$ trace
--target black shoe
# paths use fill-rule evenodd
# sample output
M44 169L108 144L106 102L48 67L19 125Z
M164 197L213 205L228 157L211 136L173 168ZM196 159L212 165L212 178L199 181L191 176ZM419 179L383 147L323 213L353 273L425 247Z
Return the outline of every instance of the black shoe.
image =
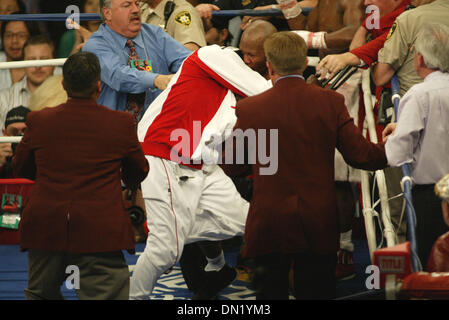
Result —
M205 281L203 286L193 296L192 300L213 300L217 295L221 291L232 283L237 277L237 271L233 268L226 264L221 270L217 271L210 271L205 273Z

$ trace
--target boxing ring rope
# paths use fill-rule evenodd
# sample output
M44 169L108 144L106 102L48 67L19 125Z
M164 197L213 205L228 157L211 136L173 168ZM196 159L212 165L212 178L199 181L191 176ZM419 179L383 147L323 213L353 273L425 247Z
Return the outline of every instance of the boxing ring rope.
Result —
M20 14L0 15L0 21L37 21L60 22L64 22L69 18L73 19L75 18L81 21L96 21L101 20L100 14L94 13L53 13L51 14ZM222 10L212 11L212 16L225 16L229 17L242 16L281 16L282 14L280 9L259 10L247 9L240 10ZM302 13L307 16L314 8L302 8Z
M227 16L231 17L240 16L281 16L283 15L281 10L279 9L259 10L247 9L243 9L241 10L224 10L212 11L212 16ZM302 7L302 13L307 16L314 8L308 8L304 7L303 9Z
M33 67L56 66L63 66L67 58L61 58L59 59L37 60L28 60L9 62L0 62L0 70L5 69L26 68ZM308 57L308 66L316 67L319 62L320 61L318 57Z
M58 59L36 60L25 60L21 61L5 62L0 62L0 70L5 69L27 68L32 67L58 66L62 66L65 62L67 58L62 58Z
M59 22L63 22L70 18L78 18L79 16L80 21L96 21L101 20L100 14L84 13L79 13L75 14L59 13L54 13L50 14L20 14L0 15L0 21L36 21Z
M68 19L79 19L79 21L96 21L101 20L100 14L88 14L84 13L74 14L63 13L63 14L56 13L54 14L22 14L0 15L0 21L37 21L64 22ZM5 69L51 66L62 66L66 60L65 58L59 59L26 61L4 62L0 62L0 70ZM282 15L281 9L259 10L245 9L243 10L221 10L212 12L212 16L273 16ZM309 61L309 66L316 66L319 62L319 57L308 57ZM303 8L303 12L306 16L313 8Z
M374 252L378 248L376 236L376 230L374 222L374 218L379 218L379 214L375 209L379 201L377 201L373 206L371 197L369 177L370 173L367 171L361 171L361 184L362 194L363 212L367 239L371 260L374 263ZM383 234L386 240L386 246L388 247L396 245L396 239L394 229L391 220L388 195L387 190L385 176L383 170L379 170L374 173L375 181L378 186L378 190L381 208L381 213L380 217L384 227ZM362 86L365 109L365 119L363 131L365 136L368 131L370 139L374 144L378 142L373 111L373 105L370 84L370 69L365 69L362 74Z
M22 137L23 136L2 136L4 137L0 137L0 143L19 143L21 141Z
M412 264L412 268L413 272L422 271L422 266L420 261L417 255L417 243L415 231L417 222L416 221L416 216L413 204L412 196L411 191L412 187L411 172L411 168L409 163L405 163L401 168L403 173L403 179L401 180L401 184L403 191L403 196L406 203L406 209L408 225L408 233L410 241ZM392 101L394 105L395 117L397 122L398 109L400 100L401 99L399 82L396 75L394 75L391 81L392 89Z

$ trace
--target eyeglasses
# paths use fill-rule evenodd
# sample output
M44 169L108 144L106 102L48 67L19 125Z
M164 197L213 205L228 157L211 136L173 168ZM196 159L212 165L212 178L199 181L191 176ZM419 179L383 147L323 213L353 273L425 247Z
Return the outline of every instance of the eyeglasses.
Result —
M16 37L18 40L25 41L28 39L29 35L28 33L23 32L15 33L9 32L5 32L4 37L5 40L11 40Z

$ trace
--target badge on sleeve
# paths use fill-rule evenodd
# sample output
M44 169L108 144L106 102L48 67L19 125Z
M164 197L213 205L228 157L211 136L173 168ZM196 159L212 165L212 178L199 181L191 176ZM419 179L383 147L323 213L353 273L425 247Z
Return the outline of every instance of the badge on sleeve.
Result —
M178 23L186 26L189 27L192 21L191 14L187 11L183 11L179 13L178 13L175 18L175 21Z
M393 22L395 23L393 24L386 39L387 42L392 36L397 29L398 27L397 22Z

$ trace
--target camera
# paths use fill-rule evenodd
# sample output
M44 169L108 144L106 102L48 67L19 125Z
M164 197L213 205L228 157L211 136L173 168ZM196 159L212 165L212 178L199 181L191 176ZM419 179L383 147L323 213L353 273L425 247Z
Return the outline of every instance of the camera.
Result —
M125 187L122 187L123 197L125 207L128 213L131 220L131 223L136 227L143 225L146 220L146 215L145 211L142 207L138 205L140 201L136 201L137 193L130 190Z
M141 207L137 206L132 206L128 208L127 209L128 213L130 217L131 221L134 226L138 226L143 224L145 221L145 213Z
M12 152L14 156L16 149L19 144L20 143L12 143L11 146Z
M11 163L13 157L15 153L17 147L19 143L11 143L12 155L12 156L6 158L7 163Z
M5 179L11 178L13 176L12 163L12 159L15 153L18 143L12 143L11 146L12 152L12 156L6 157L6 162L3 167L1 173L0 178Z

